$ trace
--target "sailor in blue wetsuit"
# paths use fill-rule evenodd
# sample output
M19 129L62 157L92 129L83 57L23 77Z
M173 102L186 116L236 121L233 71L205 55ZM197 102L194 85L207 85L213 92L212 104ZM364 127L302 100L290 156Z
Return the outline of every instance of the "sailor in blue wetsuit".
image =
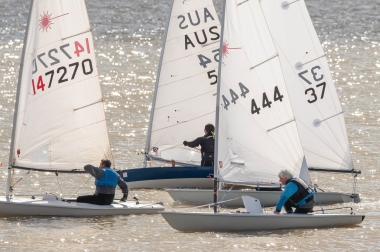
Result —
M292 173L286 170L283 170L278 174L280 183L283 185L285 185L283 193L282 193L278 202L276 206L275 214L279 214L283 205L286 212L289 213L293 213L292 207L296 207L294 213L306 214L312 211L314 206L314 192L312 188L311 188L301 179L293 177Z
M100 163L99 168L89 165L84 166L84 170L94 177L95 179L96 190L94 195L90 195L82 196L77 197L77 202L94 204L101 205L108 205L112 204L115 194L115 189L118 184L123 193L123 197L119 201L126 201L128 196L128 187L124 180L120 177L118 173L111 169L111 161L106 159L102 159Z
M201 166L213 166L214 164L214 150L215 140L214 136L215 128L212 124L206 124L205 127L204 131L205 135L203 137L199 137L193 141L192 142L184 141L183 143L184 145L192 148L196 147L200 145L201 147L201 153L202 157L201 162Z

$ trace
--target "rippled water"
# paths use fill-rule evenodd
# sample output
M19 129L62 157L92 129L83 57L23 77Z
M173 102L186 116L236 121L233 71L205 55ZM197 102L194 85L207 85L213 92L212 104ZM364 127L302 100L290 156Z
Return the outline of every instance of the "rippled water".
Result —
M160 215L86 218L66 218L22 217L0 218L0 251L53 251L57 250L88 251L127 251L272 251L276 250L327 251L343 250L376 251L379 245L378 236L380 223L379 204L379 124L380 120L379 89L380 63L379 59L380 13L380 0L349 1L345 0L306 0L307 5L321 42L327 55L337 89L344 109L351 149L356 168L362 171L357 183L357 190L361 195L362 203L353 205L355 212L365 213L367 217L360 226L347 228L296 230L244 233L180 233L171 228ZM143 159L138 153L144 148L154 84L164 28L171 0L110 1L92 0L86 2L95 40L97 59L105 102L109 133L117 169L141 167ZM0 0L0 56L0 157L3 167L0 171L0 194L5 194L6 168L8 160L16 84L29 2L24 0ZM14 192L20 195L37 195L47 192L69 196L93 192L92 179L83 185L90 177L83 175L59 175L59 186L53 173L32 173L27 175L25 171L18 171L17 178L22 178ZM353 184L351 175L312 173L313 181L326 190L351 192ZM141 199L164 202L167 210L183 208L189 210L191 206L178 202L173 202L166 192L158 190L140 190L135 192ZM213 0L219 10L222 4L220 0Z

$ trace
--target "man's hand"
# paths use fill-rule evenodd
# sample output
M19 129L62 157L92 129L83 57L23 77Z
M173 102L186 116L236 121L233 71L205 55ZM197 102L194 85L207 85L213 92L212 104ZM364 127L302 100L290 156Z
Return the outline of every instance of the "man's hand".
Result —
M186 141L183 142L184 146L187 146L188 142Z
M120 200L120 201L125 202L126 202L128 197L128 193L124 194L123 195L123 196Z
M276 210L272 212L275 214L280 214L280 212Z

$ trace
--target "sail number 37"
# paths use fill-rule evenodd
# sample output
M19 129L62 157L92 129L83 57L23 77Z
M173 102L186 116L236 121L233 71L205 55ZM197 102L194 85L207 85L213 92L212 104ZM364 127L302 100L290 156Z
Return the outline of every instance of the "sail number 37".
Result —
M310 69L311 76L312 74L312 79L316 82L318 82L322 81L324 77L323 74L319 74L317 70L321 70L321 66L315 66ZM305 95L309 95L311 99L307 99L308 103L313 103L317 101L318 97L314 88L309 88L305 90ZM311 85L313 84L307 76L310 76L309 71L310 70L306 70L297 74L304 81L308 84ZM316 89L322 90L321 91L320 99L323 99L326 86L326 82L322 82L322 83L316 85Z

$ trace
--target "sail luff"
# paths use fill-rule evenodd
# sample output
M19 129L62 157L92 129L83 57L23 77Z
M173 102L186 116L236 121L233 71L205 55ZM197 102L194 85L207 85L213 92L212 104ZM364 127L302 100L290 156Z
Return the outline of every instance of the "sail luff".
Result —
M18 108L20 92L21 82L22 84L22 78L24 63L26 48L27 39L28 39L29 28L34 2L34 0L31 0L30 6L29 8L29 12L26 29L24 39L22 53L19 70L18 80L16 92L15 103L14 115L12 129L11 143L10 150L8 165L7 185L6 186L6 194L7 198L9 196L11 179L11 170L13 165L15 141L16 128L17 124L18 112Z
M159 82L160 78L161 70L166 43L168 31L172 13L174 2L176 0L173 0L171 4L171 5L166 24L165 32L163 37L162 48L160 55L159 65L157 70L155 87L153 97L150 115L149 124L148 128L146 144L144 152L144 168L148 167L147 166L147 160L148 158L151 139L152 125L153 124L154 112L155 108Z
M223 53L223 45L224 29L225 21L226 5L226 1L228 0L224 0L223 5L222 13L223 13L222 17L221 26L221 33L219 50L220 56L218 64L218 70L217 93L216 103L215 122L215 138L214 161L214 203L218 202L218 195L217 190L218 192L219 169L218 165L219 165L218 159L219 131L219 127L220 99L220 95L221 75ZM214 212L217 212L217 207L218 206L214 205Z

